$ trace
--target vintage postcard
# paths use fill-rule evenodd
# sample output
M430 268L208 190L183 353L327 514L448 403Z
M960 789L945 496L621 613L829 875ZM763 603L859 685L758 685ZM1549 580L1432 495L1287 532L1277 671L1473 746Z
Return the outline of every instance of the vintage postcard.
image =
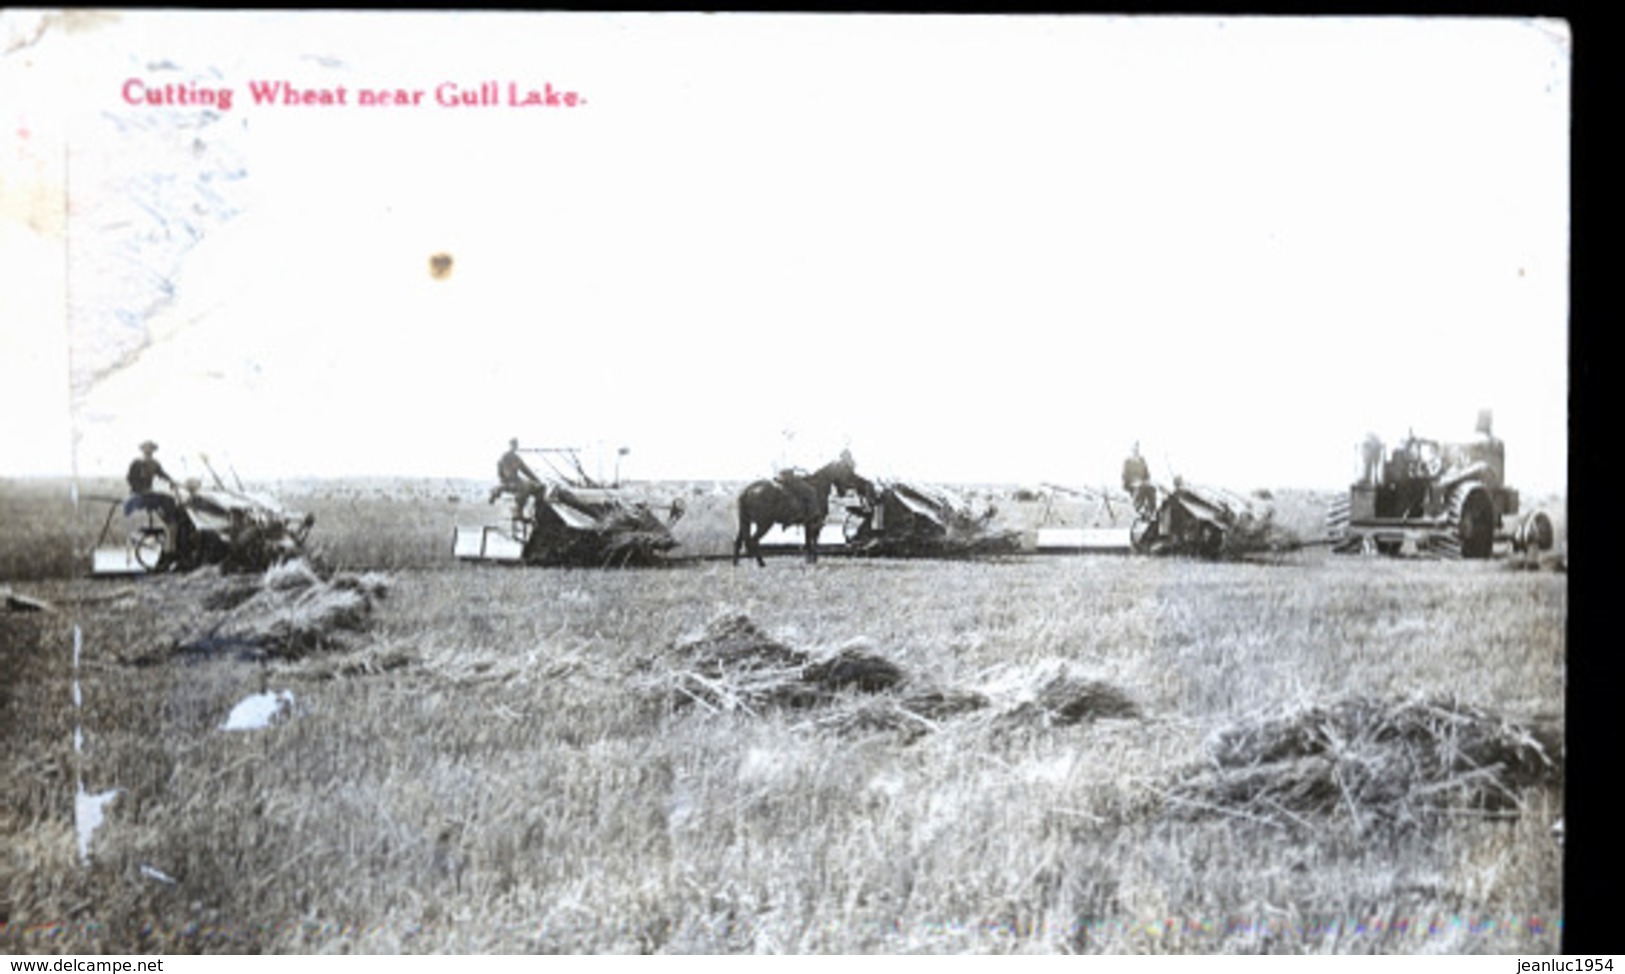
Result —
M1550 19L696 14L238 12L14 9L0 12L0 257L0 389L9 431L0 466L0 631L9 772L0 951L79 953L1548 953L1563 942L1571 27Z

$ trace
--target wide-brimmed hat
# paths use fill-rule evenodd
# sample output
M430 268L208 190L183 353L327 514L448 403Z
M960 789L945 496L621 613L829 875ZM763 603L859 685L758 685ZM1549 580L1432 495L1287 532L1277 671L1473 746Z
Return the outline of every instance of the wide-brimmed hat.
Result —
M158 444L150 440L146 440L139 445L139 449L146 451L156 451L158 448Z

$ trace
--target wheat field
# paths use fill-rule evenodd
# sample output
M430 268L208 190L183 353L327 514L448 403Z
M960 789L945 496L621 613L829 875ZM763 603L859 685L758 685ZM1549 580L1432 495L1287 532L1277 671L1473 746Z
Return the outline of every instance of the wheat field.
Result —
M254 592L220 575L16 581L53 610L2 615L9 770L0 948L51 952L496 952L1531 953L1559 948L1563 852L1550 833L1561 814L1567 576L1484 563L1339 558L1314 548L1244 563L1096 556L927 561L775 558L766 570L714 561L626 572L458 564L449 560L448 522L491 515L441 491L413 497L315 497L328 567L373 570L380 594L365 618L292 651L203 650ZM283 719L256 731L221 730L236 703L263 691L292 697ZM886 685L831 681L809 689L806 661L884 663ZM701 665L725 623L753 636ZM85 797L108 794L100 827L84 832ZM1263 747L1244 768L1224 764L1241 739ZM1395 715L1428 714L1429 737Z

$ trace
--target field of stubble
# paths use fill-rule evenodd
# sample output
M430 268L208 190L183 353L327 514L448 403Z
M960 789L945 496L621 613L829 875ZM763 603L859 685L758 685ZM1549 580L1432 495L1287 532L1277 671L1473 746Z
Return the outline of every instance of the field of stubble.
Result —
M1341 774L1390 772L1377 790L1340 777L1323 797L1307 778L1242 802L1199 789L1226 734L1353 699L1377 708L1424 700L1447 720L1488 713L1512 729L1562 730L1567 576L1481 564L1334 558L1317 549L1240 565L1116 557L1033 557L979 562L776 560L765 570L711 562L655 571L607 572L442 564L439 521L395 561L367 630L298 660L168 655L199 600L226 581L210 577L30 582L57 611L0 616L8 684L3 714L13 782L6 790L0 948L8 951L841 952L1555 952L1561 927L1561 769L1533 784L1497 785L1493 766L1411 778L1376 763L1370 741L1333 741L1312 757ZM743 616L779 644L822 660L844 649L891 661L904 680L878 693L851 686L807 706L771 706L696 693L675 660L721 620ZM234 703L265 689L293 694L292 715L260 731L220 730ZM898 720L897 701L925 688L979 699L977 708ZM1063 711L1047 695L1056 686L1105 688L1122 707ZM333 532L326 557L359 566L389 559L349 547L387 536ZM76 797L116 791L93 833L76 830ZM420 505L368 507L399 543Z

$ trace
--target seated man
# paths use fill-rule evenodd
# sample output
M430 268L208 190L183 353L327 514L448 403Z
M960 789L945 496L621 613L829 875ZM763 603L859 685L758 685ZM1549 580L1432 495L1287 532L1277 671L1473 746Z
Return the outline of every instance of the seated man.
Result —
M124 513L128 516L140 510L156 511L170 532L166 546L166 558L172 558L176 550L186 550L190 537L190 521L181 512L174 496L153 491L155 481L162 478L173 490L178 485L154 456L158 447L155 442L149 440L140 444L141 456L132 461L127 472L127 482L132 496L125 502Z
M522 517L526 500L533 494L543 492L546 486L519 455L519 441L514 437L509 443L509 450L499 458L497 466L498 485L491 490L487 503L492 503L504 493L511 494L515 499L515 517Z

